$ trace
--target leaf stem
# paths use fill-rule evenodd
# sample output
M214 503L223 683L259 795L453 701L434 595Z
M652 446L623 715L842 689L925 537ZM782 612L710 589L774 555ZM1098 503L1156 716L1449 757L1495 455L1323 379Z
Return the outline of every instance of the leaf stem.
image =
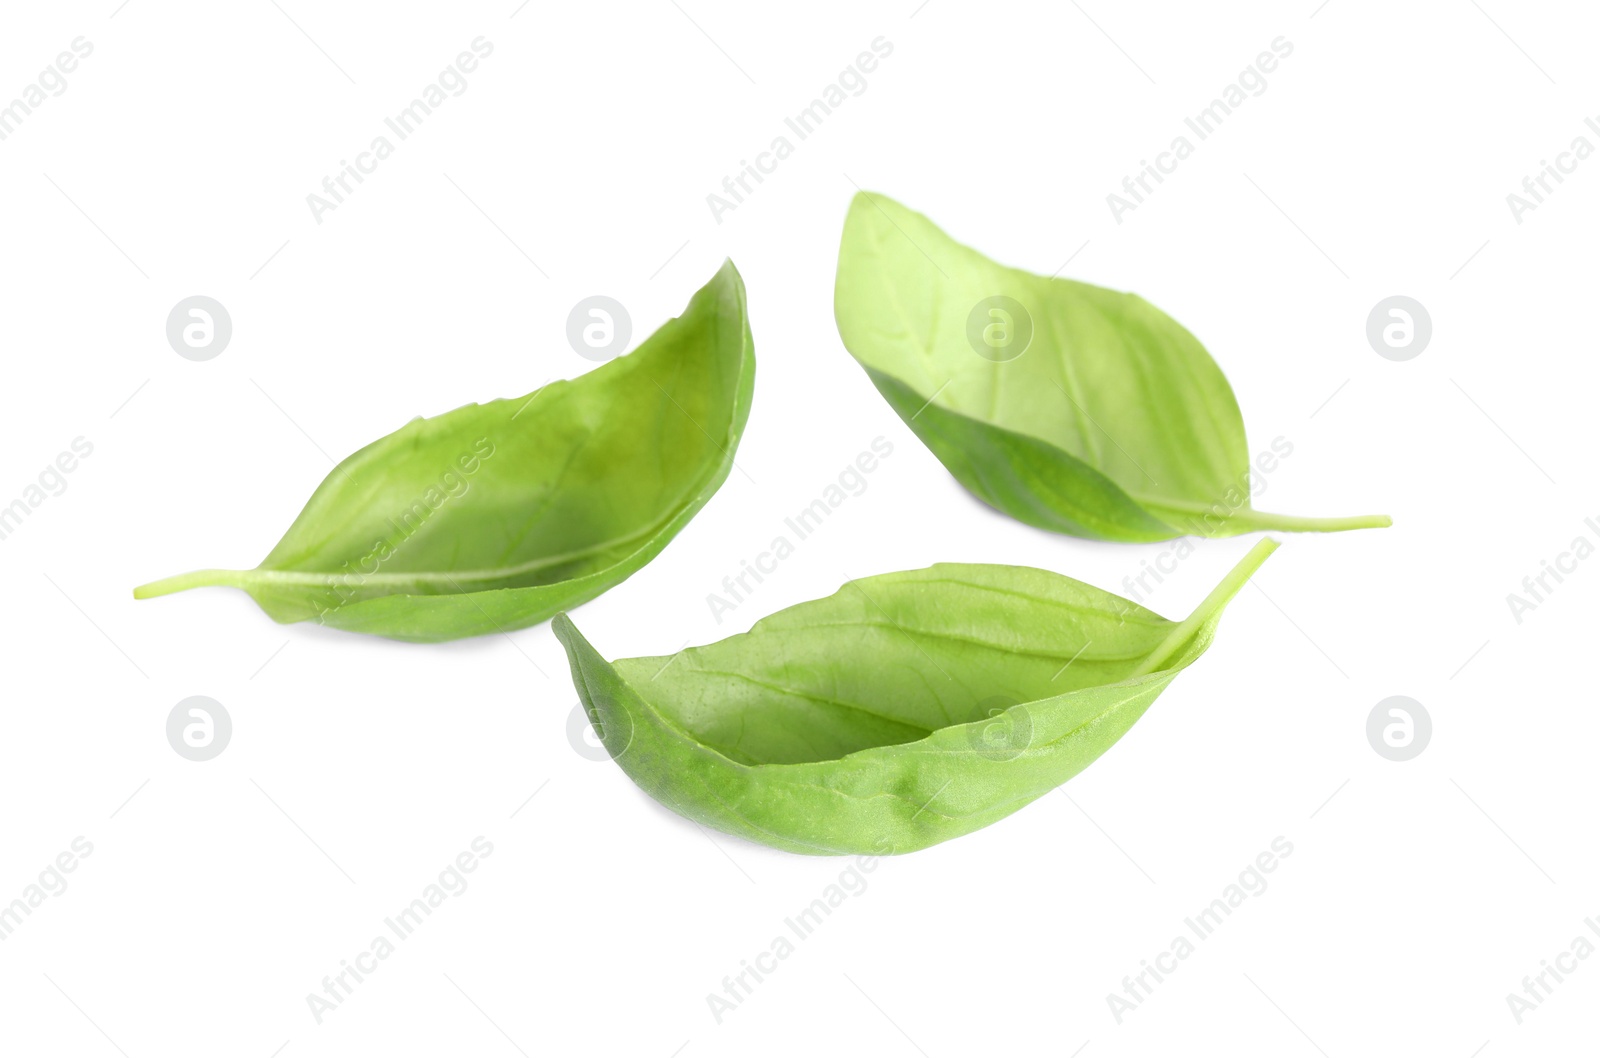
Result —
M1245 584L1271 553L1279 547L1279 542L1270 538L1262 538L1254 546L1183 621L1174 627L1170 633L1131 675L1135 677L1146 675L1158 669L1183 647L1204 624L1218 615L1222 609Z
M1220 505L1193 504L1161 499L1134 497L1146 508L1185 533L1205 537L1217 537L1216 528L1226 527L1238 531L1272 530L1292 532L1330 532L1390 527L1393 521L1389 515L1368 515L1337 517L1307 517L1260 511L1247 506L1233 509L1222 509ZM1218 523L1208 530L1207 521Z
M1387 515L1368 515L1318 518L1289 515L1245 509L1230 515L1229 520L1249 525L1256 529L1286 531L1331 532L1375 528L1386 528L1392 526L1392 518Z
M136 587L133 593L135 599L146 599L206 586L242 586L249 575L249 571L217 569L205 569L172 576Z

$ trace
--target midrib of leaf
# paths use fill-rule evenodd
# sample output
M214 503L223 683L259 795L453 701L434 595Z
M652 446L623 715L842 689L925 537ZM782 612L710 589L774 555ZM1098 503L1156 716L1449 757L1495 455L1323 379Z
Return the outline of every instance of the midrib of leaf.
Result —
M244 588L254 585L300 585L321 586L350 585L354 579L358 586L374 585L388 587L426 584L459 588L461 582L480 582L514 577L605 551L617 546L652 537L677 514L681 504L653 523L633 532L569 552L538 557L513 566L461 571L427 571L356 574L333 572L265 569L237 570L214 569L194 571L150 583L135 589L135 598L149 598L202 586L228 586ZM434 594L459 594L455 591Z
M1142 682L1129 687L1127 695L1110 703L1101 711L1083 719L1080 723L1049 741L1026 747L1019 753L1019 757L1034 755L1049 751L1080 734L1086 729L1098 723L1146 693L1149 683ZM948 756L950 751L944 748L921 745L920 741L872 748L894 750L897 754L912 755ZM1101 689L1101 686L1063 693L1055 698L1020 704L1029 709L1040 706L1043 702L1066 698L1073 695Z
M937 235L960 251L970 254L1034 288L1042 305L1038 317L1050 341L1056 373L1074 406L1070 411L1084 460L1132 495L1133 490L1117 475L1112 474L1103 437L1080 409L1087 407L1082 382L1055 312L1049 310L1053 303L1053 288L1060 282L1067 298L1074 297L1070 281L1047 278L1043 280L1027 272L993 264L976 251L957 243L939 228ZM1190 439L1210 470L1211 439L1238 429L1238 423L1219 424L1218 418L1226 413L1215 406L1210 385L1201 385L1199 365L1172 349L1172 337L1158 334L1151 337L1168 351L1167 361L1176 360L1184 374L1185 389L1206 395L1198 403L1211 436L1210 440ZM1001 392L1001 372L1010 362L994 362L987 373L990 385L988 414L983 420L989 425L1013 430L1061 448L1057 439L1027 423L1003 423L1000 418ZM1096 320L1113 332L1119 344L1121 358L1134 360L1126 329L1110 313L1084 299L1084 310L1093 312ZM941 394L935 401L957 414L967 414ZM908 318L897 297L894 302L904 322ZM1163 448L1161 463L1171 454L1170 448ZM1036 333L1035 342L1044 336ZM874 228L875 240L880 233Z
M510 566L461 571L450 570L360 574L360 586L401 587L412 585L446 585L457 590L432 594L459 594L460 582L474 583L514 577L602 552L618 546L653 537L682 511L712 474L700 475L656 520L632 532L561 554L543 556ZM199 570L152 582L135 589L135 598L149 598L203 586L228 586L246 588L254 584L331 586L350 583L350 573L264 569L259 567L251 570ZM570 459L561 472L564 477L571 465Z
M1174 627L1163 642L1128 677L1135 678L1156 671L1173 656L1180 653L1203 626L1217 618L1224 607L1279 545L1277 541L1270 538L1263 538L1243 557L1189 615Z
M859 704L766 681L744 673L708 668L698 668L694 671L698 674L725 677L745 682L764 689L823 705L836 707L849 712L856 713L893 726L906 728L920 737L925 737L937 728L929 727L875 712ZM747 713L741 710L737 715L742 719Z
M956 813L940 810L891 790L884 790L861 796L830 782L819 781L809 776L798 780L790 780L830 795L858 802L886 799L893 800L916 806L919 811L953 822L992 812L1011 805L1023 805L1049 792L1030 790L1010 799L988 803L972 811ZM773 769L815 768L841 762L860 755L880 753L898 758L916 756L949 757L949 750L924 745L925 739L914 742L866 748L833 760L790 764L744 765L768 774L781 774ZM1140 685L1068 731L1040 746L1031 746L1020 755L1031 755L1050 751L1133 702L1145 693L1147 685ZM758 829L771 833L750 820L742 813L735 812Z
M1016 589L941 576L916 579L907 583L923 584L940 583L1004 595L1047 606L1064 609L1087 616L1110 617L1117 616L1119 621L1126 620L1128 615L1095 608L1091 605L1064 601L1046 596L1033 595ZM1135 604L1131 604L1144 614L1130 612L1138 622L1151 626L1170 625L1170 621Z
M881 621L865 618L858 620L850 620L831 622L809 622L799 628L803 631L826 628L848 629L867 628L887 629L909 635L972 646L1007 655L1029 657L1055 662L1078 656L1077 654L1027 649L991 642L949 631L933 630L903 625L891 620ZM1128 654L1102 654L1081 656L1080 660L1101 662L1130 661L1143 656L1143 650ZM750 635L757 636L777 634L771 631L752 629Z
M698 675L728 678L780 694L853 713L912 732L914 736L903 741L885 741L863 749L904 745L924 739L936 731L971 722L952 720L942 700L938 703L946 718L945 724L931 727L876 712L861 704L758 678L747 673L715 668L697 666L693 672ZM1046 652L1019 650L953 634L906 628L890 622L864 620L851 622L827 622L806 624L805 630L821 628L852 628L869 627L895 630L904 633L965 644L1016 655L1035 657L1055 662L1069 655ZM1132 661L1146 655L1143 650L1131 654L1099 655L1081 659L1089 661ZM741 747L743 733L730 748L742 755L749 756ZM702 741L706 746L731 757L722 746ZM748 714L745 709L734 714L742 726ZM675 716L678 723L686 728L687 720ZM652 708L659 712L663 707L652 703ZM699 737L685 731L698 741Z

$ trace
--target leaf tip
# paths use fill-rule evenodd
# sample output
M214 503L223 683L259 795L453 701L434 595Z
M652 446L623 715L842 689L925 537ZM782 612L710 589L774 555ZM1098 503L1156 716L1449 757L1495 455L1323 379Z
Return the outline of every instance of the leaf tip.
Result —
M886 195L859 188L850 201L849 213L853 214L870 209L881 210L884 203L897 204Z
M581 635L565 611L560 611L551 620L551 629L558 641L567 646L575 639L582 639Z

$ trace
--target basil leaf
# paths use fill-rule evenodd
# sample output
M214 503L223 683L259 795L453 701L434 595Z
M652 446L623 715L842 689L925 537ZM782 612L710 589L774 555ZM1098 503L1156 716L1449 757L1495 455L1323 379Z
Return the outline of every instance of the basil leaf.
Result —
M243 587L276 622L312 620L338 628L412 641L436 641L525 627L600 595L645 565L686 525L726 479L749 413L755 366L743 282L730 261L692 299L683 315L666 323L637 349L574 380L553 382L528 396L463 407L433 418L418 419L351 455L327 476L272 553L253 571L203 570L144 585L134 595L144 598L204 585Z
M968 833L1012 813L1082 771L1121 737L1179 672L1206 651L1224 606L1278 544L1264 538L1184 622L1171 622L1127 600L1058 574L1016 566L948 564L851 581L834 596L793 606L757 622L750 632L669 656L605 661L562 614L552 628L567 651L578 693L605 747L629 777L654 798L691 820L780 849L811 854L909 852Z
M845 223L836 277L835 314L841 339L894 409L959 481L988 504L1028 524L1076 536L1126 541L1155 541L1181 535L1225 536L1262 529L1326 531L1389 526L1388 516L1317 519L1263 513L1250 508L1252 469L1240 412L1226 378L1198 340L1177 322L1136 295L1007 268L954 241L927 218L880 195L857 194Z

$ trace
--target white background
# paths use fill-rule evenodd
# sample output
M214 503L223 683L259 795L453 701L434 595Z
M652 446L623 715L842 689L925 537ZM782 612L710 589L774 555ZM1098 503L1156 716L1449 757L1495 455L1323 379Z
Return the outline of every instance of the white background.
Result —
M1594 254L1600 161L1589 160L1519 225L1505 198L1600 114L1591 48L1600 24L1582 5L1332 0L1325 4L898 3L358 4L103 2L9 7L0 41L0 102L83 35L94 52L0 147L5 386L0 505L17 497L79 435L95 450L0 548L7 590L0 902L14 899L80 834L95 850L0 947L0 1051L76 1055L618 1054L1161 1055L1226 1041L1239 1054L1549 1055L1594 1046L1600 958L1588 960L1519 1026L1505 1000L1600 915L1592 765L1600 724L1590 672L1600 561L1587 562L1518 625L1505 598L1600 515L1594 477ZM733 476L659 559L574 617L607 657L656 654L715 639L854 577L948 560L1032 563L1112 589L1173 545L1125 546L1050 535L1010 522L968 497L882 401L837 339L830 300L840 225L856 185L890 194L1001 261L1143 293L1203 339L1235 386L1255 452L1282 435L1295 445L1257 505L1298 515L1393 514L1392 530L1290 538L1229 609L1214 646L1107 756L1057 793L980 833L877 865L868 882L720 1025L705 1002L851 862L791 856L704 832L655 806L611 762L585 759L566 735L576 696L549 628L423 647L268 621L242 593L217 589L135 604L133 585L194 567L254 565L336 459L407 421L585 371L563 335L574 302L600 292L625 303L640 341L732 256L748 283L758 366L754 409ZM869 483L720 626L704 600L880 434L896 446ZM318 1025L305 1001L479 834L495 847L461 892ZM1105 198L1280 35L1294 54L1148 201L1116 223ZM1295 850L1255 896L1119 1026L1105 1001L1280 834ZM470 80L320 225L305 201L479 35L495 47ZM705 199L881 35L894 53L753 195L717 223ZM1422 356L1401 364L1378 357L1363 334L1369 309L1392 293L1421 300L1435 329ZM194 293L227 305L235 335L214 361L180 359L163 333L169 310ZM221 757L193 764L166 743L167 713L196 693L224 703L235 730ZM1364 734L1374 703L1400 693L1424 703L1435 734L1415 761L1381 759ZM1180 617L1251 544L1206 541L1147 602Z

